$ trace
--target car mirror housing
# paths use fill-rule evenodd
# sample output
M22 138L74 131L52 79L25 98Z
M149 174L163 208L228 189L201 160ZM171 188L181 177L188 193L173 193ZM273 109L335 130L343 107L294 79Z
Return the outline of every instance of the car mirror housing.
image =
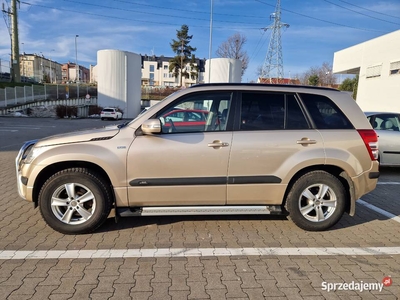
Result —
M158 119L149 119L144 122L141 127L144 134L149 134L160 133L161 131L161 121Z

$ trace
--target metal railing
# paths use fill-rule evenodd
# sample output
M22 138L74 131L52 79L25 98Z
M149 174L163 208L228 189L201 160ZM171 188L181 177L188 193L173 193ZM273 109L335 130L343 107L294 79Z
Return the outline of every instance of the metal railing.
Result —
M0 90L0 108L6 108L41 101L63 100L85 98L89 94L88 98L97 98L97 87L88 85L79 85L79 89L76 84L66 85L51 85L47 84L45 85L39 85L8 87Z

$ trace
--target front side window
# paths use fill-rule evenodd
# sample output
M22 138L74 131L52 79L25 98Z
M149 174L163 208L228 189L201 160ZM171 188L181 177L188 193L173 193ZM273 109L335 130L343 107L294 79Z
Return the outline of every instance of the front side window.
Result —
M232 93L228 92L215 92L213 93L201 93L194 95L185 96L181 99L174 103L165 110L161 111L157 116L161 120L163 133L201 132L216 131L226 131L228 114L231 104Z
M319 129L352 129L353 126L348 119L343 113L333 102L333 101L325 96L313 94L300 94L301 99L308 111L315 125Z

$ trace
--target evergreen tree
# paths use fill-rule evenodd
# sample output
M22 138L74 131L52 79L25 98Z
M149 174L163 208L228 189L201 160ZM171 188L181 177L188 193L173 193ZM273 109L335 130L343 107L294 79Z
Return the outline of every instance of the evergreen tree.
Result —
M185 67L189 63L194 66L194 60L195 60L193 52L197 50L189 45L189 44L193 36L188 34L189 28L187 25L182 25L181 30L177 30L177 40L173 39L170 44L172 49L177 55L169 61L169 70L173 75L176 79L180 75L180 82L179 84L181 87L183 82L182 79L184 75L187 78L192 75L193 71L187 72ZM197 71L196 74L197 77Z

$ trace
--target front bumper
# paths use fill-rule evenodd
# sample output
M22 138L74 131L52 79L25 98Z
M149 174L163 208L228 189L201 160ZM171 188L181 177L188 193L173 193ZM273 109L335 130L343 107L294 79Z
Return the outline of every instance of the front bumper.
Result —
M24 162L24 160L29 151L29 148L38 142L36 141L38 140L32 140L24 143L19 152L15 160L16 173L17 177L17 184L18 192L21 198L27 200L26 193L26 188L27 178L22 176L21 171L22 165Z

